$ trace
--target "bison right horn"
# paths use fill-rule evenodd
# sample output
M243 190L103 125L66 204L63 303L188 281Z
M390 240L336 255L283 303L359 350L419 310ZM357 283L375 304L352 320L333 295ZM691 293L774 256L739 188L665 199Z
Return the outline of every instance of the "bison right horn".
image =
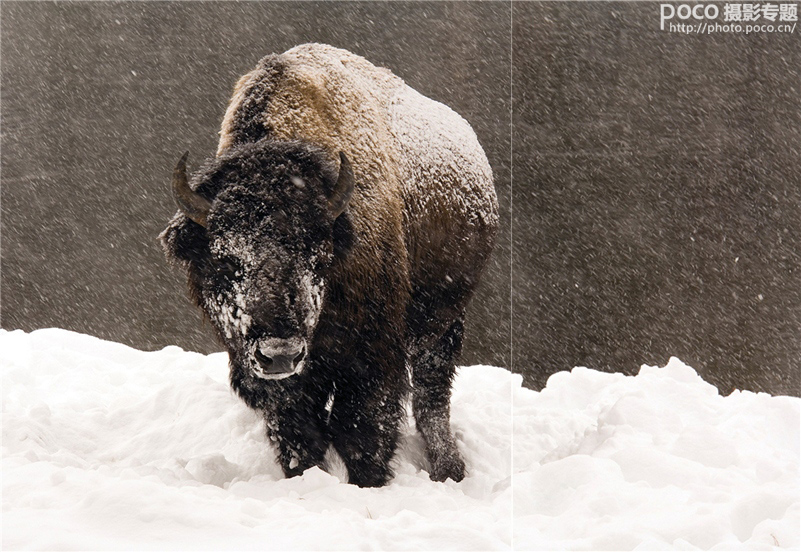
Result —
M180 159L174 170L172 182L172 190L173 196L180 210L189 218L203 227L207 227L207 217L211 207L211 202L196 192L192 190L188 183L186 171L186 162L189 154L188 150Z
M335 219L343 213L347 206L353 194L355 181L351 165L344 152L340 152L340 165L338 179L332 195L328 201L329 209Z

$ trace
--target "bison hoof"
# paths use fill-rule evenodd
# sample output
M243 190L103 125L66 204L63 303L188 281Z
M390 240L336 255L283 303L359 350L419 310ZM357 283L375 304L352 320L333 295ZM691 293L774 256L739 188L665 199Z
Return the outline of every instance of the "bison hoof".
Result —
M458 454L442 458L435 462L430 473L430 479L433 481L442 482L450 478L455 482L459 482L465 477L465 467L464 460Z
M372 469L349 469L349 483L365 488L374 487L380 487L386 485L391 478L392 474L388 467L376 467Z

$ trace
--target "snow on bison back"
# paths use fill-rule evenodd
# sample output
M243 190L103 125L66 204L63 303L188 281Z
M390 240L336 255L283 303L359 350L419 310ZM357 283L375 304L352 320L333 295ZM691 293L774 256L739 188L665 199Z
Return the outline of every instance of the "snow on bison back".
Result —
M208 317L229 353L231 386L250 407L262 411L285 474L292 477L315 465L322 466L327 448L332 444L347 466L350 482L363 486L379 486L388 482L411 371L413 413L425 443L433 480L461 480L466 470L449 425L450 385L462 346L465 310L492 249L498 224L497 205L490 166L469 124L449 108L417 93L393 74L352 53L321 44L308 44L262 59L256 68L239 80L223 121L217 155L188 179L185 155L175 169L172 187L180 209L161 236L168 257L187 271L190 294Z

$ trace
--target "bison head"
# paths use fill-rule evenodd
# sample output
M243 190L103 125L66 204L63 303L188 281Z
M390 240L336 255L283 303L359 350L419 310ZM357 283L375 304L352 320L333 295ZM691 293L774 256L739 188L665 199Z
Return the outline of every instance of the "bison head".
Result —
M335 258L337 223L347 206L354 189L354 177L347 157L341 153L339 168L330 163L322 151L301 143L264 142L239 146L211 161L194 176L190 187L186 172L186 154L179 162L174 172L172 190L180 211L162 236L168 256L181 262L188 271L191 294L211 321L230 354L233 379L247 386L248 381L284 379L301 372L308 357L311 341L326 298L327 274Z

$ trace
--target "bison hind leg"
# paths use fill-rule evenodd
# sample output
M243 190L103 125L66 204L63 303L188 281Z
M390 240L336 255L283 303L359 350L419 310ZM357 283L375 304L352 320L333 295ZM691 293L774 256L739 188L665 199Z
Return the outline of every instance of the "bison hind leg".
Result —
M465 465L450 429L450 408L451 386L455 370L455 364L461 352L463 337L463 317L460 317L432 346L418 353L412 360L412 380L413 384L412 405L417 427L421 434L425 443L427 456L431 465L430 476L433 481L444 481L449 478L457 482L463 480L465 473Z

